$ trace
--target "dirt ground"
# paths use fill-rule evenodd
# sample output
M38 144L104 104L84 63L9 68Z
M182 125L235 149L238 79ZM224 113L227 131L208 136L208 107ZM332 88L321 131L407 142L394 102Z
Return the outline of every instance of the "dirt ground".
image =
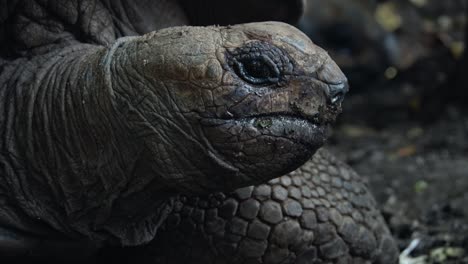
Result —
M405 260L404 255L399 263L468 263L468 114L455 107L448 107L443 117L431 123L425 124L412 120L404 120L389 122L386 126L377 128L370 123L353 121L353 111L348 111L341 117L341 123L335 130L335 134L330 146L336 154L346 161L367 180L394 235L402 251L409 247L411 242L420 241ZM380 116L385 120L385 112L380 115L375 113L376 109L368 108L369 112ZM360 100L351 96L350 100Z
M377 1L363 0L335 0L322 2L310 0L311 4L325 4L319 13L309 9L309 16L302 21L302 28L317 42L326 48L344 70L350 80L351 90L344 103L344 109L329 145L335 154L345 160L361 175L366 178L402 251L400 264L453 263L468 263L468 103L468 86L465 78L468 68L465 45L467 1L403 0Z

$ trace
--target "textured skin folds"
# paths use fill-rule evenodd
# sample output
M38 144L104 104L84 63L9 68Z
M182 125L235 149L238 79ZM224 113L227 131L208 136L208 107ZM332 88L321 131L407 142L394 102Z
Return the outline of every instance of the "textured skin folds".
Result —
M141 183L144 179L132 177L141 151L127 126L126 117L119 108L126 99L118 100L109 80L109 44L115 41L118 36L147 33L132 21L144 14L137 12L122 14L118 19L115 13L122 9L122 3L106 8L110 4L94 1L3 1L1 19L8 27L1 32L2 52L0 79L0 122L1 126L0 173L0 194L3 204L0 217L1 225L38 235L49 234L53 237L55 231L80 239L85 237L97 243L104 240L115 240L125 244L133 244L152 239L159 222L170 206L170 200L161 200L168 197L162 185L149 181ZM144 25L153 29L185 23L184 15L160 25L153 21ZM175 4L161 1L158 10L171 9L169 13L176 12ZM150 200L154 202L133 206L135 200ZM152 11L138 5L130 5L137 10Z
M105 50L101 47L86 45L78 45L67 48L56 53L39 56L27 62L15 61L6 67L2 76L11 76L2 87L2 122L5 128L2 135L2 185L7 196L32 219L42 219L54 229L74 236L85 235L101 241L103 237L113 237L113 233L122 233L122 230L115 231L112 222L111 208L120 205L114 203L116 199L130 184L132 172L139 152L122 119L123 117L115 108L116 101L114 93L105 81ZM36 231L22 226L14 226L32 232ZM31 69L36 69L33 75L24 72ZM151 210L158 211L154 206Z
M2 185L8 198L30 217L72 237L86 237L96 241L114 241L126 245L137 245L153 238L159 224L165 217L172 204L170 197L177 193L205 193L216 190L231 190L242 186L259 183L295 169L308 159L326 138L326 126L338 112L335 106L328 105L328 85L317 77L323 69L336 69L330 74L344 82L345 77L326 53L295 28L281 23L246 24L228 27L171 27L136 37L121 37L109 45L100 45L110 42L118 27L111 27L113 18L98 1L92 7L88 26L79 36L93 35L91 44L80 43L63 24L75 15L69 14L64 19L52 20L58 27L50 28L41 24L39 17L61 9L56 2L46 3L29 1L12 19L15 30L32 34L36 40L21 34L17 39L19 49L16 54L30 54L28 58L17 58L2 65L2 123L5 128L2 137ZM279 49L284 58L278 61L280 80L266 85L250 84L237 75L228 62L227 54L248 45L255 56ZM64 31L53 42L47 37L33 34L36 27L46 30ZM18 229L34 232L34 228L14 225ZM291 65L285 68L280 65L283 59ZM89 13L80 5L81 16Z
M339 113L342 96L346 91L346 78L326 52L314 44L296 28L280 22L265 22L227 26L191 27L182 25L210 23L214 19L224 23L253 21L250 13L231 12L209 16L199 4L210 4L209 12L224 12L220 5L207 0L187 1L104 1L5 0L0 2L0 166L0 253L16 249L15 254L34 251L47 255L52 253L42 250L62 241L70 241L70 248L97 248L107 244L135 246L153 242L138 250L138 256L149 263L284 263L340 263L373 261L392 264L396 253L394 246L369 194L358 177L323 151L307 162L328 137L328 127ZM297 17L304 1L274 0L271 5L297 10L267 14L263 17L290 21ZM240 1L238 6L258 8L263 2ZM292 174L268 182L295 170Z

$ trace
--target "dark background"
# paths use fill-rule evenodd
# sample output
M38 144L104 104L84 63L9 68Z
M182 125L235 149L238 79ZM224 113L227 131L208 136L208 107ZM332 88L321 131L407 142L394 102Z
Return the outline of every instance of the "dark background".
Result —
M468 58L466 50L468 0L391 0L387 1L365 0L308 0L307 11L299 26L312 40L326 49L349 77L351 90L344 103L344 112L340 118L333 137L329 144L333 151L366 178L402 251L408 249L401 256L400 263L457 263L468 263Z

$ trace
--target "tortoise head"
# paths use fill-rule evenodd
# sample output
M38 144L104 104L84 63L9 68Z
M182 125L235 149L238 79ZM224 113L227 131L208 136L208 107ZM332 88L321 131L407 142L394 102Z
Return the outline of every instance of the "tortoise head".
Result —
M328 127L340 111L343 98L347 90L347 80L338 67L323 49L313 44L311 40L296 28L280 22L263 22L224 27L185 27L171 28L148 34L129 44L131 50L137 51L132 57L135 81L133 86L137 92L133 97L139 103L133 105L145 122L133 122L130 127L138 133L145 150L146 168L140 171L153 173L165 183L178 191L189 192L227 190L262 182L294 170L306 161L322 146L328 135Z

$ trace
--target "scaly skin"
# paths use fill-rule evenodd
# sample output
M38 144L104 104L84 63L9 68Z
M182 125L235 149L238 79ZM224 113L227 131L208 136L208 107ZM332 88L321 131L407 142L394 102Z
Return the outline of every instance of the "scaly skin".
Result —
M7 19L0 13L0 21L10 23L14 46L1 43L0 78L0 123L3 129L0 135L0 230L9 230L28 244L37 244L38 237L51 245L59 241L76 241L98 245L108 243L130 246L149 242L164 243L163 236L159 237L158 229L170 221L166 218L178 210L179 195L193 196L222 191L228 192L240 187L263 183L297 169L312 156L328 137L328 126L340 111L340 104L346 89L346 78L328 55L294 27L278 22L254 23L223 27L162 27L187 23L185 16L179 12L176 20L164 24L148 18L154 7L148 2L136 2L134 11L123 14L113 13L132 4L125 2L117 8L107 1L38 1L10 1L6 9ZM340 247L326 251L326 234L316 231L321 260L341 257ZM389 255L366 245L363 253L350 251L350 255L370 260ZM354 241L334 238L337 246L343 246L342 240L352 249ZM276 238L262 244L273 249L282 238ZM376 211L371 207L362 209L354 208L355 215ZM238 257L259 256L260 252L247 250ZM19 252L37 252L38 248L25 246ZM368 220L381 228L386 229L380 221ZM11 240L5 239L0 242L15 247ZM285 233L294 226L284 224ZM160 2L175 5L170 0ZM278 221L287 221L288 215ZM2 38L9 35L1 31Z
M286 24L273 22L246 24L229 27L171 27L137 37L119 38L111 46L77 43L26 59L20 58L5 64L1 77L1 124L5 129L2 135L2 187L12 206L6 210L18 217L36 219L69 236L77 238L87 237L94 241L113 241L126 245L136 245L150 241L172 206L171 196L180 193L192 194L235 189L242 186L260 183L295 169L306 161L323 143L327 135L327 126L339 111L341 95L334 90L347 81L336 65L323 50L316 46L300 31ZM16 223L7 217L6 221L20 230L35 232L36 227Z
M379 213L376 209L374 200L360 177L349 167L335 159L330 153L322 149L316 153L312 159L300 168L289 174L260 185L242 188L230 193L214 193L209 196L197 197L180 196L177 200L173 211L158 231L158 239L147 246L135 250L130 258L140 263L159 263L163 264L178 263L227 263L266 263L270 264L279 263L395 263L398 255L394 242Z

